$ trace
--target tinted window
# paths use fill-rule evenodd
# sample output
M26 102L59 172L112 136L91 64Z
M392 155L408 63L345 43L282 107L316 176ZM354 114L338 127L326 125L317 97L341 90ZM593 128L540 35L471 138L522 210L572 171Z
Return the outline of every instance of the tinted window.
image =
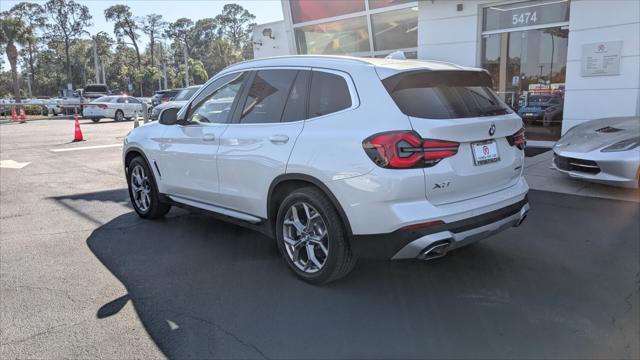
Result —
M311 71L299 71L289 94L288 98L281 121L284 122L289 122L303 120L306 118L306 110L307 92L308 82L311 75Z
M498 98L491 88L491 79L488 74L481 72L455 71L439 71L435 72L411 72L398 74L384 80L385 87L397 105L403 113L409 116L422 118L437 119L464 118L506 114L511 112L507 106Z
M190 99L193 94L195 94L196 91L200 89L200 86L196 87L192 87L184 89L178 93L175 97L174 101L186 101Z
M109 102L113 99L111 97L103 96L104 97L100 97L92 101L93 102Z
M237 96L245 77L243 73L239 74L232 74L219 79L210 84L207 90L199 95L192 104L194 104L191 110L189 111L190 115L188 118L189 123L227 123L234 101Z
M119 97L121 98L117 98L117 103L126 103L126 98L124 97Z
M108 87L105 85L89 85L84 88L84 92L101 92L105 93L108 92Z
M351 107L351 99L348 87L344 78L338 75L324 72L314 71L312 74L312 78L309 97L309 117L311 118L339 111Z
M298 70L261 70L256 73L247 94L240 119L241 123L262 123L279 122L283 113L284 107L290 91L297 74Z

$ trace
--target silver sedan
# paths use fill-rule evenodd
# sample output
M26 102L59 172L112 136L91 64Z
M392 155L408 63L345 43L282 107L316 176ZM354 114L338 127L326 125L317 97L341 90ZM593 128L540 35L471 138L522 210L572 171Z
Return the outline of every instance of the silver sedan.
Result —
M635 188L640 187L640 117L630 117L607 118L592 120L576 126L566 132L553 148L554 153L553 168L572 177L617 186Z

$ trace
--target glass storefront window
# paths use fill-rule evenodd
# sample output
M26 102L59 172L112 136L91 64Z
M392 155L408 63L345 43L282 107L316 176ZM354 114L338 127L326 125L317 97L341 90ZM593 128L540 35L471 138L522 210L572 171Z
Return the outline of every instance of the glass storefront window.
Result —
M376 9L380 8L385 7L400 5L409 3L416 2L416 0L368 0L369 2L369 8L372 9Z
M375 51L408 48L417 47L417 41L418 15L417 7L394 11L384 12L371 15L372 28L374 44Z
M482 36L482 67L489 71L494 81L494 87L505 101L523 118L527 128L527 137L533 140L557 140L560 136L564 98L567 60L568 30L558 27L507 32Z
M358 12L365 11L365 0L352 0L346 1L324 0L289 0L293 24L348 14Z
M370 51L368 31L366 17L362 16L353 18L326 23L295 28L295 37L299 54L349 54Z
M488 7L484 9L483 24L483 31L488 31L506 29L513 29L523 27L565 22L569 20L569 0L534 0L532 1L519 2L502 5L496 5Z

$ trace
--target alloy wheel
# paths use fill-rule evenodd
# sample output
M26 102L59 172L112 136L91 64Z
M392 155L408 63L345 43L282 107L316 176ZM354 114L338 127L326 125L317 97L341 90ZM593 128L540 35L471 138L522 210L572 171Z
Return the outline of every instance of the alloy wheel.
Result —
M147 212L151 205L151 185L150 180L146 174L144 168L140 165L136 165L131 172L131 176L130 183L134 201L137 208L142 212Z
M294 204L288 209L283 222L283 236L286 252L289 258L297 268L306 273L311 274L318 272L323 268L327 261L329 253L329 246L327 228L324 220L321 214L311 205L305 202L299 202Z

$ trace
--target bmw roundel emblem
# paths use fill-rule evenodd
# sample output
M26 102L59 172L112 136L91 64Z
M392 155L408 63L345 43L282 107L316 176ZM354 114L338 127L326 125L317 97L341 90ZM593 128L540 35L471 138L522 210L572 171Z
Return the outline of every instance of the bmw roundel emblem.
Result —
M492 136L494 135L496 131L496 127L495 124L492 124L490 127L489 131L489 135Z

